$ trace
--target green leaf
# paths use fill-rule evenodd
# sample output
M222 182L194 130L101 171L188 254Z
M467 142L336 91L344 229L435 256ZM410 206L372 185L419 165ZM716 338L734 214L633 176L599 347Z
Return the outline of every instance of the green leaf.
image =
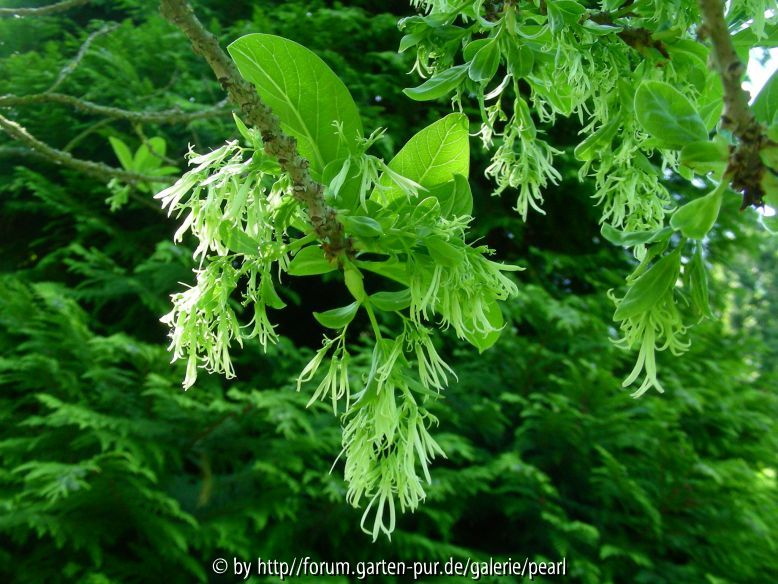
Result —
M370 304L382 311L390 312L402 310L410 306L411 296L408 288L400 291L392 292L383 291L372 294L369 298Z
M254 145L254 140L251 133L249 129L241 119L233 111L233 118L237 128L240 134L249 145Z
M561 30L566 25L573 25L577 24L580 18L587 10L579 3L571 0L547 0L546 4L550 29L554 32Z
M772 124L778 112L778 70L776 70L764 86L752 104L752 111L757 120L767 125Z
M691 142L682 148L680 160L681 164L686 166L700 174L704 174L711 172L721 175L725 169L729 155L728 147L725 143L706 141Z
M340 159L328 163L322 174L321 182L329 187L329 193L332 197L332 205L337 208L351 211L357 207L359 200L361 181L358 165L349 162L350 159Z
M534 65L534 53L532 49L525 44L511 41L508 45L507 60L509 69L514 78L519 79L523 78L531 73Z
M409 276L406 262L401 262L395 259L391 259L383 262L367 261L356 261L355 264L359 267L390 279L399 283L407 285L409 282Z
M696 199L680 207L671 217L670 224L673 229L678 230L686 237L693 239L702 239L710 230L718 217L723 198L725 184L723 184L707 195Z
M354 302L346 306L322 312L313 312L314 316L319 323L328 328L337 329L341 329L352 321L358 310L359 306L359 302Z
M262 301L269 307L279 310L285 308L286 304L280 297L276 291L271 277L269 273L262 275L260 287Z
M475 331L465 333L465 339L482 353L493 346L500 337L504 324L504 317L497 301L493 300L488 303L484 311L488 321L495 330L487 333L483 333Z
M464 253L449 243L439 236L431 236L424 239L424 244L427 248L431 256L436 263L449 267L454 267L461 264L464 260Z
M153 137L146 142L142 143L136 152L133 161L133 168L139 172L147 172L160 166L166 153L166 144L164 139L160 137Z
M666 44L666 48L675 69L699 91L704 91L706 87L706 81L709 76L709 70L707 64L709 51L705 45L694 40L688 39L675 39L674 41Z
M246 255L257 255L259 250L259 246L258 242L249 236L239 228L225 221L219 225L219 234L221 238L231 251Z
M642 314L656 304L664 294L673 289L680 270L680 249L663 257L642 275L633 282L625 296L620 302L614 314L614 319L621 321Z
M473 60L478 51L486 45L494 42L494 38L484 38L471 41L464 47L463 52L463 58L465 62L469 62Z
M614 115L614 117L580 143L574 150L574 156L579 160L584 161L593 160L596 156L599 150L609 148L614 137L621 126L621 115Z
M128 146L121 140L115 137L109 137L109 141L119 161L124 169L129 170L133 170L133 156Z
M564 77L554 77L553 69L547 68L545 71L536 69L536 74L528 78L530 84L534 91L550 102L557 110L568 116L573 112L575 99L574 96L573 88ZM548 83L545 78L548 76L554 78L554 83Z
M623 27L615 25L604 24L600 24L588 19L583 22L582 26L593 34L602 36L610 34L614 34L622 31Z
M466 76L468 71L468 64L453 67L436 74L421 85L417 87L404 89L403 93L410 98L416 101L428 101L437 99L446 95L459 86Z
M291 276L306 276L324 274L335 270L336 268L325 257L323 250L315 244L304 248L297 253L291 261L287 271Z
M709 131L713 130L721 117L723 106L723 86L720 75L715 72L710 72L706 81L705 88L699 97L698 102L700 109L700 114L706 127Z
M349 216L338 216L338 220L343 224L348 233L361 237L366 237L371 238L383 236L383 230L379 222L370 217L364 216Z
M423 40L427 35L424 33L410 33L412 34L407 34L402 37L400 42L398 51L401 53L405 52L408 49L416 45Z
M364 278L360 270L352 264L347 264L344 270L344 280L347 288L357 302L363 302L367 297L364 287Z
M452 113L423 129L413 136L388 164L390 169L428 189L452 181L457 174L467 178L469 171L469 148L468 119L463 113ZM391 182L388 176L383 175L379 182L384 188L380 190L380 196L387 202L403 195L403 191Z
M639 122L646 131L663 144L679 149L684 145L696 141L707 140L708 132L700 115L690 101L682 94L669 84L659 81L644 81L639 87L635 95L634 104L636 115Z
M775 145L764 145L761 149L759 153L763 163L770 169L771 169L776 173L778 173L778 143Z
M261 98L280 119L283 129L297 139L300 154L309 160L313 173L318 176L329 162L357 152L357 136L362 135L362 123L355 103L348 90L340 79L316 54L295 42L276 36L265 34L251 34L242 37L229 45L228 50L243 77L255 85ZM332 124L336 121L342 124L345 142L338 135Z
M764 195L763 198L765 203L774 209L778 208L778 176L769 170L764 173L760 182L760 185L764 191ZM772 232L774 232L776 228L776 215L767 216L766 214L761 214L762 219L764 219L763 223L767 224Z
M457 217L465 215L468 216L472 215L473 203L473 199L469 181L464 176L457 174L452 181L430 188L430 195L436 197L440 204L441 215L445 217Z
M616 245L627 247L632 247L637 245L653 243L668 239L673 232L673 229L669 227L648 231L633 232L616 230L610 224L604 223L601 228L601 233L606 240Z
M752 27L747 28L732 36L733 44L738 51L742 51L746 55L748 55L749 50L755 47L775 48L778 47L778 24L772 24L768 23L764 28L765 35L759 38Z
M411 215L411 220L413 224L426 227L430 224L434 223L441 215L441 207L437 198L431 196L423 199L416 205Z
M500 51L495 39L493 39L478 50L470 64L468 70L468 75L473 81L480 82L488 82L493 78L497 71L500 61Z
M692 307L695 312L702 317L714 318L709 303L709 295L706 269L704 263L702 256L701 245L698 243L696 249L688 268L689 274L689 284Z

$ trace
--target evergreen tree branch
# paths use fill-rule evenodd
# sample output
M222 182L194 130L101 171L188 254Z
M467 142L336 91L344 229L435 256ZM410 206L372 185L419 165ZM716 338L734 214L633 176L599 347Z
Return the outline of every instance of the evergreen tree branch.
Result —
M84 41L75 57L70 61L61 69L55 82L47 89L45 93L51 93L61 85L70 74L74 72L84 57L95 39L117 28L119 23L107 23L97 30L91 33Z
M57 93L43 93L23 96L9 95L0 96L0 107L6 107L53 103L65 105L84 113L116 119L120 119L135 123L145 123L172 124L185 123L195 120L230 115L229 109L223 109L228 100L222 101L209 108L194 112L185 112L177 108L155 112L151 111L132 111L98 104L69 95Z
M763 204L762 199L764 191L760 184L766 168L760 156L760 151L767 141L764 127L755 118L749 106L749 95L741 86L745 69L736 52L726 22L723 2L719 0L698 0L704 25L699 35L710 37L713 49L714 65L722 81L724 92L724 110L722 116L722 126L731 132L740 141L731 154L726 174L732 177L732 187L744 193L743 208L752 205L759 206Z
M15 17L38 16L44 16L61 12L89 3L92 0L64 0L55 4L39 7L0 8L0 17Z
M349 243L345 237L342 226L336 219L335 211L325 202L323 185L313 180L309 171L309 162L299 154L295 139L284 132L278 118L260 98L253 85L242 78L232 61L220 47L215 36L205 29L186 0L161 0L160 5L162 15L181 30L191 42L194 52L206 60L232 103L238 106L249 124L259 129L263 139L265 153L277 160L291 180L295 198L306 207L310 222L318 238L323 242L327 241L327 253L334 256L349 248Z
M143 182L150 183L163 183L168 182L168 178L143 175L116 168L103 163L76 158L67 152L56 149L32 136L24 127L0 114L0 129L15 140L26 146L52 163L68 167L82 172L93 177L108 181L114 178L119 179L130 184L135 184Z

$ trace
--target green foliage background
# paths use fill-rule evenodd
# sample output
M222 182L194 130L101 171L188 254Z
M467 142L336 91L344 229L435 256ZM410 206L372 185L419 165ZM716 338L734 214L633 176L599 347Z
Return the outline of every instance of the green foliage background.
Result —
M443 352L460 376L434 410L442 422L436 434L449 459L435 463L427 502L414 515L402 516L392 540L374 543L358 529L361 512L346 506L340 466L328 472L341 446L338 425L324 404L305 409L308 395L295 393L293 380L318 343L320 332L309 311L330 307L341 290L318 284L284 293L291 306L281 314L279 330L286 338L267 355L251 344L238 354L236 382L204 375L188 393L180 391L181 365L170 366L159 316L168 311L168 295L191 278L191 248L170 244L175 224L155 209L148 193L136 193L122 210L110 211L106 184L18 153L4 137L0 145L0 386L0 579L4 582L219 582L209 567L215 557L337 560L530 558L551 561L566 557L569 582L778 582L778 494L776 490L778 389L777 246L758 229L754 212L737 213L737 201L730 202L709 241L714 306L721 319L698 327L690 354L661 363L668 394L633 400L619 385L631 361L607 340L615 337L606 290L619 286L632 261L626 253L600 240L590 185L578 183L572 149L578 128L573 121L555 125L549 139L567 152L565 182L547 194L546 216L533 216L524 224L511 209L512 198L492 199L482 171L487 156L474 146L475 231L505 259L528 267L518 275L521 297L505 307L509 325L497 345L482 356L448 338ZM44 92L89 34L110 20L118 28L98 38L60 91L107 105L137 110L196 109L223 99L218 85L181 35L157 15L155 1L98 2L60 16L0 20L0 95ZM401 94L410 62L397 54L397 19L411 10L405 2L224 2L197 2L197 12L224 45L244 33L267 32L297 40L318 53L343 79L357 101L367 127L388 126L390 138L379 144L385 155L448 109L411 102ZM118 137L137 149L140 134L165 137L171 159L181 162L189 142L202 152L237 134L228 115L182 125L135 128L123 121L107 123L59 106L30 106L6 112L43 140L81 157L117 165L107 138Z

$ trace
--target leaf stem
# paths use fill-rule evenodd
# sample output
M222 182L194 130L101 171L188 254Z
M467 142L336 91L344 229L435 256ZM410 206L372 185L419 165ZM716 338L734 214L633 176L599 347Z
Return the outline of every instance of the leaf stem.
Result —
M382 341L382 337L378 323L374 312L371 305L370 305L368 300L363 305L368 315L375 337L377 341Z

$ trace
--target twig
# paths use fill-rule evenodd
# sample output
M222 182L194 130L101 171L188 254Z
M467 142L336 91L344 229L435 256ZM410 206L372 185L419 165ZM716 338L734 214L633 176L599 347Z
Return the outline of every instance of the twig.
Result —
M737 56L726 22L722 0L699 0L703 23L703 27L700 33L701 37L708 36L712 42L715 67L721 77L724 91L724 110L722 116L722 126L732 132L739 142L730 155L726 175L732 177L732 186L743 193L743 209L749 205L762 206L764 191L760 183L766 168L760 157L760 151L767 141L764 127L757 121L748 105L750 95L740 86L746 68Z
M336 219L335 211L325 202L323 185L313 180L309 172L309 162L299 155L295 139L283 132L278 118L260 98L253 86L241 77L236 67L220 47L216 38L203 27L186 0L160 0L161 14L181 30L190 40L194 52L206 60L232 103L238 106L248 122L260 130L263 140L265 153L278 161L281 167L289 176L292 182L294 195L306 208L311 225L320 240L327 243L328 255L334 257L349 249L349 241L345 238L342 226Z
M108 118L103 118L86 128L70 140L62 149L63 151L68 152L72 151L78 144L91 134L101 128L114 122L114 119Z
M60 2L46 6L38 7L0 8L0 17L9 17L42 16L59 13L90 2L90 0L64 0Z
M103 163L75 158L69 153L54 148L32 136L25 128L13 121L0 115L0 129L19 142L33 150L51 162L77 170L91 176L105 180L116 178L131 184L136 184L140 182L155 183L165 183L169 181L164 177L156 177L139 174L112 167Z
M42 153L28 148L9 146L7 147L0 147L0 158L9 157L27 159L33 157L48 162L52 162L49 157ZM166 212L157 204L148 198L142 196L133 188L129 194L129 198L135 202L152 210L166 216Z
M171 124L184 123L200 119L229 115L230 111L224 108L228 100L217 103L212 107L194 112L185 112L177 108L155 112L149 111L132 111L98 104L69 95L57 93L44 93L24 96L8 95L0 96L0 107L6 107L48 103L56 103L69 106L78 111L90 114L116 119L120 119L135 123L148 123Z
M89 49L92 43L96 38L113 30L118 27L118 23L106 23L104 26L90 34L83 43L80 48L74 59L69 62L61 69L57 78L52 85L45 93L50 93L57 89L66 78L77 68Z

